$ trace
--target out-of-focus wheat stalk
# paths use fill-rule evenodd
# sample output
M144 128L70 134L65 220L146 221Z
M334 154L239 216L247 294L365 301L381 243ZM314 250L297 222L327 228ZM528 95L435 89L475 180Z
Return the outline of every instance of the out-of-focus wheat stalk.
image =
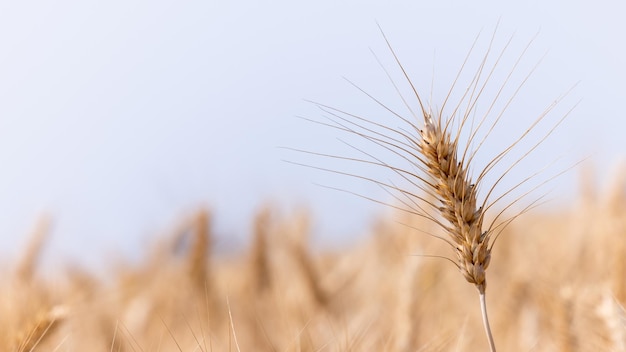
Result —
M59 324L63 320L67 314L65 307L54 307L49 312L41 313L22 331L19 332L16 337L15 350L19 352L33 351L46 337L50 335Z

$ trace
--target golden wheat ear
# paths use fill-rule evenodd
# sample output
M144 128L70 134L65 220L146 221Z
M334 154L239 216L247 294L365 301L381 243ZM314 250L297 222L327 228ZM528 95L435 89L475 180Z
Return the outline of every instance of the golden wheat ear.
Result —
M441 116L434 118L426 113L424 127L421 133L421 140L419 144L419 149L424 158L427 172L434 181L431 185L441 204L439 209L441 216L450 223L446 231L454 244L458 267L466 280L476 286L479 292L481 310L485 329L491 350L495 352L495 345L488 320L485 297L486 287L486 271L490 263L491 251L488 232L483 231L483 208L477 208L477 188L473 183L468 172L468 166L458 159L456 146L451 136L443 126Z
M501 50L491 67L487 64L498 28L493 33L487 50L470 82L452 112L447 115L444 109L461 73L475 45L475 41L444 101L440 110L433 113L430 107L426 108L384 33L386 43L417 99L423 115L423 126L420 130L412 122L410 127L419 131L412 141L419 156L416 163L423 176L416 177L416 182L421 181L429 194L439 200L434 207L428 203L434 213L431 217L444 219L444 224L437 222L443 228L456 255L456 265L466 280L478 288L484 327L491 350L496 351L488 320L485 297L486 287L486 271L491 261L491 252L494 242L502 231L517 215L496 224L505 211L551 178L547 179L512 201L492 219L490 224L484 227L485 212L504 199L511 193L537 175L524 176L522 180L499 195L495 195L498 185L556 129L570 113L571 109L549 127L547 132L539 135L521 155L503 168L500 175L489 185L486 176L505 160L508 153L518 147L522 141L527 142L531 132L541 123L548 114L573 88L557 99L517 137L513 136L513 142L506 146L481 168L477 177L473 178L470 170L474 165L475 157L497 125L522 87L541 61L536 64L507 98L501 108L496 108L515 69L534 40L530 41L518 57L511 70L493 98L477 124L469 123L470 117L476 114L478 103L505 52L511 43L512 37ZM524 212L535 204L536 200L519 213ZM486 189L481 201L480 189ZM496 115L489 121L490 115ZM423 211L424 207L416 210Z
M533 185L541 171L519 176L521 162L538 149L570 113L571 109L552 122L545 121L550 112L567 96L573 87L558 98L517 134L509 137L510 142L494 152L493 147L486 147L490 138L503 124L503 117L510 113L510 107L522 88L541 62L543 57L522 77L519 84L513 86L515 72L533 42L534 37L514 59L514 64L508 72L500 72L501 61L505 61L513 36L498 50L494 49L497 27L491 37L484 55L478 57L477 64L466 85L458 87L475 56L473 52L480 38L480 33L476 38L456 75L439 110L426 105L382 29L381 33L406 85L418 104L412 104L403 95L401 87L377 57L378 62L400 98L400 109L377 98L356 84L349 82L372 101L382 113L375 119L322 104L316 104L328 120L315 122L338 130L367 143L365 147L345 142L358 155L346 156L303 151L307 153L344 162L346 168L354 164L371 167L377 172L387 171L390 180L332 168L312 167L376 184L393 197L392 201L386 201L348 190L339 189L428 220L436 224L443 234L429 233L452 247L456 258L450 260L460 271L465 279L478 289L485 328L491 350L495 350L486 312L486 273L491 261L491 252L495 241L510 222L537 204L541 197L530 201L526 207L511 217L505 218L506 212L523 199L560 173L541 179ZM503 190L504 180L515 181L516 176L519 181L509 188ZM492 83L503 73L503 81L494 87ZM485 152L488 156L481 166L479 155ZM489 221L485 221L487 212L496 212ZM503 204L499 211L494 207Z
M432 186L441 204L440 210L441 216L449 222L448 234L454 243L458 266L466 280L476 286L481 294L484 294L486 286L486 270L490 263L491 253L488 234L482 230L483 217L481 208L477 208L477 200L476 189L468 173L468 168L457 158L457 151L449 133L443 129L441 117L433 119L430 115L426 115L424 127L421 133L420 151L424 156L425 165L428 173L435 182Z

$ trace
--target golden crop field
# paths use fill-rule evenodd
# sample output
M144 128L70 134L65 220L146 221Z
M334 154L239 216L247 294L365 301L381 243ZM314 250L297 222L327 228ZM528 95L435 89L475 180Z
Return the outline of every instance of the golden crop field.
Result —
M475 288L460 277L457 269L445 260L422 256L418 254L448 254L439 241L382 216L366 241L352 247L332 252L313 251L308 244L311 219L305 214L279 214L269 206L256 214L252 244L245 252L226 257L215 256L210 247L213 240L210 213L204 210L181 222L181 228L147 250L140 265L116 268L117 275L103 279L79 270L69 270L59 278L40 275L37 262L46 233L44 227L34 234L29 246L1 282L1 349L5 351L474 351L487 349ZM607 192L596 192L589 179L573 205L552 211L527 214L508 227L495 246L489 273L489 309L494 337L499 349L507 351L624 351L626 342L625 315L626 201L622 176ZM427 230L434 224L407 217L405 223Z

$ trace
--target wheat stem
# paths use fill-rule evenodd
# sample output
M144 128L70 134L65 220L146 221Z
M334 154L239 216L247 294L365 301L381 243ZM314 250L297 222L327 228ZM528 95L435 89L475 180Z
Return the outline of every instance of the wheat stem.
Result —
M495 352L496 350L488 318L486 303L485 290L479 291L480 303L483 323L485 331L489 344L491 352Z

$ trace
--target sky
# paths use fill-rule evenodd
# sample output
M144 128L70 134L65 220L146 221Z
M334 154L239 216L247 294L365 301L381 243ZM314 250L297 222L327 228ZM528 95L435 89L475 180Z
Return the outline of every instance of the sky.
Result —
M378 26L382 28L423 95L432 90L433 104L438 105L478 33L481 51L496 27L495 43L501 47L511 37L511 50L501 66L512 67L516 55L537 35L525 57L531 65L546 54L511 112L516 122L529 122L557 97L579 82L564 102L560 115L580 102L547 144L568 160L589 159L602 182L607 180L626 152L623 136L626 125L622 105L626 98L626 25L621 17L626 9L622 1L539 1L318 1L302 3L291 1L27 1L0 2L0 249L8 260L16 257L40 217L48 216L52 221L47 257L97 265L112 255L139 256L154 238L165 235L184 216L201 206L212 209L218 248L244 247L255 211L269 201L287 214L304 207L313 215L314 241L324 244L344 244L363 237L382 210L380 206L356 196L322 187L318 184L350 190L353 180L295 165L284 160L326 166L324 159L314 161L281 146L341 154L338 132L298 118L325 119L309 99L353 112L372 104L346 78L385 101L397 101L398 96L371 51L389 68L395 67ZM577 169L560 176L553 198L577 192ZM502 133L492 135L496 142L506 141L519 125L506 123ZM543 151L530 159L529 167L539 168L551 159ZM357 191L380 198L380 188L356 185Z

